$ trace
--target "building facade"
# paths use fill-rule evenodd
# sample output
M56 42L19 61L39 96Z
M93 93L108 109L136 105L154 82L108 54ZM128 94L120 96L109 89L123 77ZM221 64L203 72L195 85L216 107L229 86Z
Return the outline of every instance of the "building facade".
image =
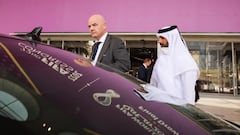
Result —
M199 79L201 84L201 90L204 92L229 93L234 95L239 95L240 81L240 34L232 33L182 33L183 36L187 43L189 49L192 55L200 68L201 74ZM143 59L147 57L154 59L156 59L157 55L157 39L155 35L157 33L110 33L121 38L125 41L127 49L130 54L132 65L132 72L135 76L138 68L142 62ZM62 49L67 50L85 57L89 57L91 50L92 44L92 40L88 33L42 33L41 37L44 42L52 46ZM17 33L20 34L25 34L23 33ZM184 59L183 62L184 65Z

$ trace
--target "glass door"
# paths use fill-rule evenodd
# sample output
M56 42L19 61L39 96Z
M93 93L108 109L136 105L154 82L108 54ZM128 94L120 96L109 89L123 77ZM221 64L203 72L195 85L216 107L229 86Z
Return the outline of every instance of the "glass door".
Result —
M239 92L240 85L239 80L240 74L238 74L240 69L240 53L240 49L239 44L230 42L188 42L189 49L197 63L200 69L201 73L199 80L200 80L201 87L201 91L205 92L218 93L227 93L235 95L237 95Z

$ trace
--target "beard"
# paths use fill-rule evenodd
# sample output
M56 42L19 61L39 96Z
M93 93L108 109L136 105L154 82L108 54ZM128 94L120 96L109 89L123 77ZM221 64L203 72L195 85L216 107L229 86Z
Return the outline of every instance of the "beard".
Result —
M160 47L160 53L166 55L168 55L169 51L169 48L167 47Z

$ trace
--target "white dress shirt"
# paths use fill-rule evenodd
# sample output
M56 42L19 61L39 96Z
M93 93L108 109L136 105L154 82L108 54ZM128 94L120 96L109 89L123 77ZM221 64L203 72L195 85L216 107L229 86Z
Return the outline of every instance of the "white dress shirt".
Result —
M98 49L95 57L94 60L93 60L90 62L94 65L96 65L97 61L97 60L102 49L104 43L108 34L108 32L106 32L100 39L99 41L94 41L97 42L101 42L98 47Z

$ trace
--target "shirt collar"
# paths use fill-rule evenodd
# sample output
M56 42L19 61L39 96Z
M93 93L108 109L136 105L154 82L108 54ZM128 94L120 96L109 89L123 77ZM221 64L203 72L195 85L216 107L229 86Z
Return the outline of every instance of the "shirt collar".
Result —
M106 32L100 39L98 42L104 43L108 34L108 32Z
M143 64L146 69L147 67L147 66L144 62Z

